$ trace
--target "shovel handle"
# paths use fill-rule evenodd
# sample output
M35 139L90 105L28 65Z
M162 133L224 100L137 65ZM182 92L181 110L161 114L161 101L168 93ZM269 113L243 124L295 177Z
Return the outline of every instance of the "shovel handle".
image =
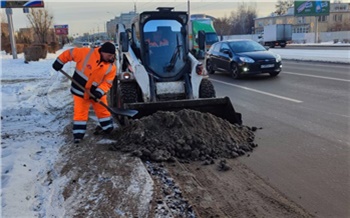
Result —
M91 90L86 89L63 70L58 70L63 74L76 85L82 90L87 93L88 93L89 96L94 99L103 106L111 112L112 114L117 115L127 116L132 117L138 113L138 111L125 109L117 109L115 110L111 108L106 104L99 99L94 96L90 91Z

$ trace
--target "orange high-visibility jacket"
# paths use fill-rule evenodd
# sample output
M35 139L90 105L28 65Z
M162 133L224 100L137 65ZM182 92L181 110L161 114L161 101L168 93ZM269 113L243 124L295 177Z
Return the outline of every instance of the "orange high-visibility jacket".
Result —
M76 66L75 71L72 78L89 91L91 87L95 86L97 91L101 92L103 95L107 93L111 87L116 74L116 68L115 64L103 62L100 61L101 57L100 58L99 48L73 48L63 52L62 54L58 56L57 61L64 64L70 61L76 62ZM89 99L90 97L87 93L80 89L76 84L72 83L71 92L75 95L79 96L85 99Z
M157 42L154 41L154 42L149 39L144 40L149 44L150 47L154 47L167 46L169 45L169 41L166 39L162 39L161 41Z

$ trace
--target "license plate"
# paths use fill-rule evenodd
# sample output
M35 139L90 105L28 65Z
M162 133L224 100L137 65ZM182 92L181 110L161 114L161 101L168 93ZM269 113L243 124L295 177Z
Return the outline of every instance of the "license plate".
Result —
M264 65L261 65L261 68L270 68L274 67L274 64L268 64Z

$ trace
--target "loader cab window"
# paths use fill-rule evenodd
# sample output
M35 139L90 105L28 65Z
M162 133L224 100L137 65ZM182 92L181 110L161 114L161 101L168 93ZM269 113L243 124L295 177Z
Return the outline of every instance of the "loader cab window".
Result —
M154 73L161 77L171 77L175 75L182 69L185 64L183 60L185 45L184 41L185 37L181 33L181 29L182 25L178 21L174 20L149 20L144 26L144 44L146 52L147 64L149 69Z

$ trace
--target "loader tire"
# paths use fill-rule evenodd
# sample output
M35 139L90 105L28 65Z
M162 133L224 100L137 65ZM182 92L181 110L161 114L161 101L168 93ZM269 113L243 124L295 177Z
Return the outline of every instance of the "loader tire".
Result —
M108 104L110 106L113 108L114 107L118 107L117 92L118 94L118 81L116 77L113 82L113 85L107 94Z
M202 79L199 89L199 98L215 98L216 96L215 90L213 84L207 79Z
M137 102L138 98L138 88L137 84L132 82L133 83L120 83L118 89L118 103L121 103L117 106L123 106L124 103L133 103Z
M125 108L125 103L133 103L137 102L138 98L138 91L139 93L138 85L135 83L119 83L118 89L117 100L117 104L118 108ZM121 125L127 125L128 123L128 118L125 116L118 116L118 119Z

